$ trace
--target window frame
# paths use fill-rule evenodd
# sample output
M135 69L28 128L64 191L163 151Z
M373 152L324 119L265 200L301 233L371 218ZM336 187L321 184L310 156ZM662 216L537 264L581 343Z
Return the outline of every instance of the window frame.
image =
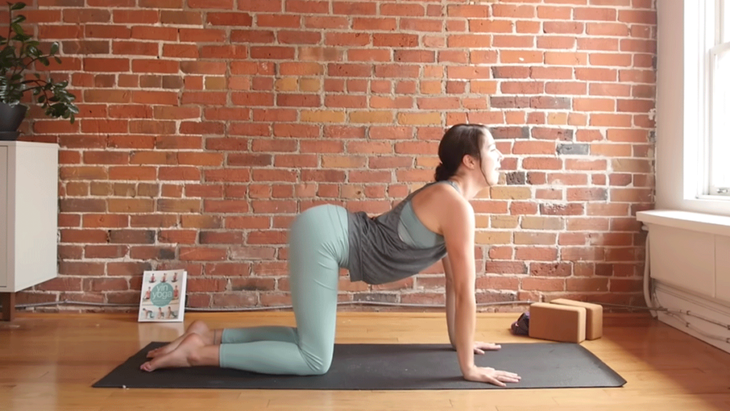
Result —
M704 23L698 26L704 28L704 33L700 33L700 46L699 50L701 54L699 74L704 74L704 79L700 79L704 96L704 104L699 104L700 116L700 121L704 120L705 126L701 125L698 158L699 174L696 198L723 201L730 201L730 184L718 184L717 179L718 168L723 162L719 150L714 149L717 139L721 134L721 124L714 120L723 116L719 111L717 99L723 97L723 93L718 90L717 64L720 56L730 60L730 0L700 1L700 7L704 8L700 14ZM725 86L730 85L730 80L725 78ZM726 147L730 142L724 142ZM728 160L724 161L725 166Z

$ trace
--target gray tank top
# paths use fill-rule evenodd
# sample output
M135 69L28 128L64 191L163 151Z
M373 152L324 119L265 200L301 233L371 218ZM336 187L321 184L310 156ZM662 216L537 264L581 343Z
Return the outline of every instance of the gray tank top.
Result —
M423 225L414 213L411 202L412 197L425 188L437 183L448 183L458 190L457 186L449 181L431 182L412 193L405 199L390 211L372 219L365 212L349 213L348 223L349 251L349 269L351 281L363 281L369 284L381 284L396 281L416 274L435 263L446 255L446 249L443 237L431 231Z

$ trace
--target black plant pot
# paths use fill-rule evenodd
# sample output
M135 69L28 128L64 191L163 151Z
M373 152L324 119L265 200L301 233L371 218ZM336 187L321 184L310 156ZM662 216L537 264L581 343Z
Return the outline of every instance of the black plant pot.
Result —
M14 106L10 106L4 103L0 103L0 134L3 134L0 138L1 139L5 139L4 134L15 133L16 133L25 116L28 107L19 104Z

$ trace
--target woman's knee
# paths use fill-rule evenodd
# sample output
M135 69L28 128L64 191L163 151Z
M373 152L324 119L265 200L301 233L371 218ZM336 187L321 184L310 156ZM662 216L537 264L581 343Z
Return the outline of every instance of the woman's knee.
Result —
M333 354L332 352L321 355L317 355L311 352L306 351L302 350L301 353L309 369L310 375L322 375L326 374L329 370L331 366Z
M311 368L312 375L322 375L326 374L329 370L331 366L331 358L329 359L321 362L311 363L309 364L310 370Z

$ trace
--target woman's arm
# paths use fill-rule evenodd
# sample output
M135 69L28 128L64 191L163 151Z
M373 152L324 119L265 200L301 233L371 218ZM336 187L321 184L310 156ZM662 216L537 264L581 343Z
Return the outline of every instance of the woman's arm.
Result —
M448 202L452 203L448 208L450 212L442 214L444 219L441 225L448 253L449 268L451 272L451 286L447 285L452 291L454 312L452 342L456 348L461 370L465 376L471 373L474 366L474 355L473 348L476 319L474 238L475 221L473 209L466 201L453 198Z
M474 236L475 224L474 211L466 201L445 201L448 212L442 214L442 229L448 254L448 267L443 268L451 272L447 279L447 321L449 321L449 294L453 294L453 333L450 328L450 337L456 349L460 368L465 379L472 381L486 382L500 386L505 386L505 382L518 382L521 377L513 373L482 367L477 367L474 362L474 340L476 321L475 276Z
M445 284L445 307L449 340L453 348L456 349L455 340L455 298L452 278L453 273L451 270L450 263L447 255L442 260L442 264L446 275ZM474 341L474 353L480 355L485 353L485 350L497 350L501 349L501 345L497 344Z
M455 338L455 326L454 322L455 314L455 298L454 293L451 266L447 255L442 259L442 263L445 274L445 307L447 324L447 328L450 344L456 349Z

